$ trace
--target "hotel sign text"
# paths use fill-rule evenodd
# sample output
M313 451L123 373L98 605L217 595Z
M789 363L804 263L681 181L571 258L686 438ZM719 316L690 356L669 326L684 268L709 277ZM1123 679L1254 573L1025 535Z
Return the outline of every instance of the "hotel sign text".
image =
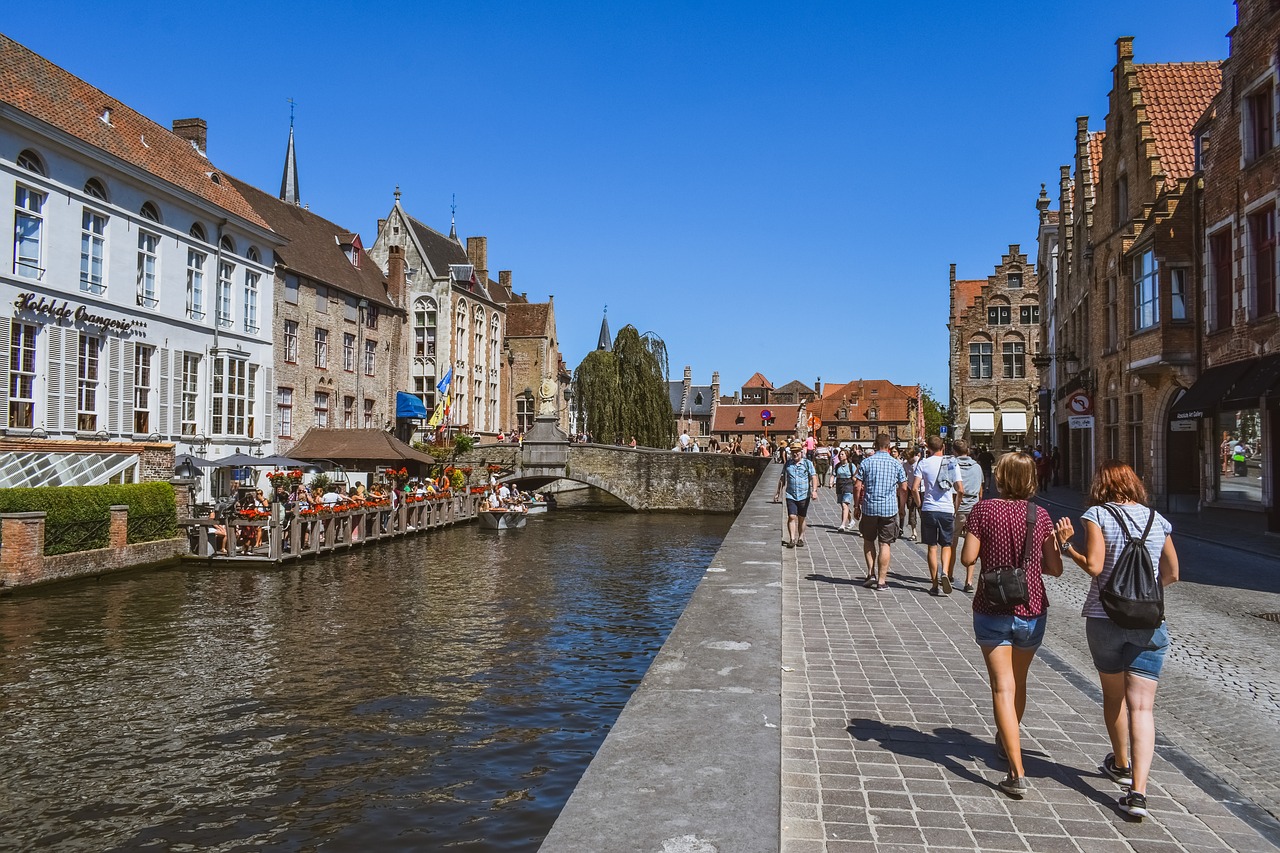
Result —
M14 305L18 312L29 312L58 323L80 324L98 327L105 331L118 333L122 335L143 331L147 326L146 321L135 319L119 319L92 313L84 306L73 307L68 301L53 299L28 292L19 293Z

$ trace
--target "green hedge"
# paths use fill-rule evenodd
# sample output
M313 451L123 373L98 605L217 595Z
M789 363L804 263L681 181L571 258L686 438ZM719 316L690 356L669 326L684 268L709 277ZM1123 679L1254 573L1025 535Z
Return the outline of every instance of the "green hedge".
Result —
M176 502L172 485L162 482L135 484L92 486L70 486L0 489L0 513L46 512L45 553L49 555L107 547L109 539L109 507L115 505L127 505L130 510L130 543L177 537Z

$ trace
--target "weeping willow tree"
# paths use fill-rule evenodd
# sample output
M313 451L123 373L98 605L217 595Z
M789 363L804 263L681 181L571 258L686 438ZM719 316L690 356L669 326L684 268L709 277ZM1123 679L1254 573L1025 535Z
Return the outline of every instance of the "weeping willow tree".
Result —
M668 361L665 345L661 338L651 332L641 335L632 325L621 328L614 340L612 352L598 350L589 354L578 367L574 376L574 401L578 420L597 442L629 441L633 435L642 446L669 448L675 442L675 429L668 388Z

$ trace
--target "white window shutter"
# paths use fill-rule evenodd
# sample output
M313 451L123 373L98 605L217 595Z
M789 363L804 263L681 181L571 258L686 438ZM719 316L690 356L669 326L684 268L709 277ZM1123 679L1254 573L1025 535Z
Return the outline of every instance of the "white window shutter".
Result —
M184 353L181 349L170 352L171 359L170 382L170 434L176 436L181 435L182 421L182 398L184 359Z
M121 400L123 417L120 427L120 432L125 435L133 435L134 427L133 413L134 405L134 369L136 354L136 344L131 341L121 341L122 354L121 383Z
M61 427L63 404L63 376L64 368L62 352L62 330L54 326L44 326L44 335L46 339L47 383L46 401L47 405L47 429L51 434L59 431Z
M263 389L260 393L260 397L264 397L266 402L263 410L265 427L262 437L271 443L271 447L275 448L274 421L274 415L276 403L275 397L276 391L273 381L273 370L268 366L265 370L265 381L262 385Z
M123 431L121 423L121 404L122 390L121 367L121 347L119 338L107 338L105 342L108 368L105 389L108 400L106 429L110 434L117 435ZM101 392L98 396L99 411L101 408ZM99 390L104 389L100 382Z
M0 412L3 412L6 419L3 423L8 424L8 404L10 388L10 360L11 334L12 322L0 317ZM38 425L38 422L33 422L33 426ZM39 371L37 365L37 376Z
M158 369L159 373L158 390L159 397L158 430L162 437L167 437L176 430L171 431L170 424L170 351L166 348L161 348L156 351L155 357L159 360Z
M69 433L74 433L77 429L77 400L78 354L79 334L66 330L62 335L63 393L63 431ZM102 355L99 352L99 378L101 381Z

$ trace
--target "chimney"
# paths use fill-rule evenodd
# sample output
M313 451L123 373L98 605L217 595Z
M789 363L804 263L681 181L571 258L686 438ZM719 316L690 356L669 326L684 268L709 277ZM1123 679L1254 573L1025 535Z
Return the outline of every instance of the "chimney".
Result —
M514 295L512 288L512 270L501 270L499 273L499 283L505 294L509 297Z
M205 154L207 150L207 124L205 120L200 118L175 119L172 123L172 129L174 134L194 144L201 155Z
M822 382L820 377L817 377L815 384L815 389L816 399L822 399Z
M388 258L387 262L388 268L388 296L394 304L402 307L405 303L405 296L406 288L404 250L399 246L393 245L388 248Z
M487 286L488 280L487 251L487 237L468 237L466 241L466 249L469 262L475 267L476 277L480 287L483 288Z
M711 383L712 387L711 392L713 401L718 401L720 396L720 377L718 371L714 371L712 375Z

